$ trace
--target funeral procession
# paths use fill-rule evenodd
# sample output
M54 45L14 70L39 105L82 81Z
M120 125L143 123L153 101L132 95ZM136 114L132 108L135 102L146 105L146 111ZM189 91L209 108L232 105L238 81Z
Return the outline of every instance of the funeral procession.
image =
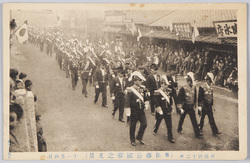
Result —
M11 10L9 21L10 38L9 43L10 60L9 83L9 152L55 152L98 151L239 151L239 145L238 69L237 38L237 10L108 10L104 11L100 10L30 10Z

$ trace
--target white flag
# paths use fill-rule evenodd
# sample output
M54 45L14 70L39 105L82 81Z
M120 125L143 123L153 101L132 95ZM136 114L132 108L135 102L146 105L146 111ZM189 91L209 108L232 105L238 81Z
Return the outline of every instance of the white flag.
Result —
M21 43L22 43L28 40L28 26L25 22L15 33L16 36L20 44Z
M138 33L137 40L139 43L139 40L142 36L140 29L138 27Z
M192 42L195 43L195 39L198 35L199 37L199 32L195 22L194 23L194 27L192 35Z

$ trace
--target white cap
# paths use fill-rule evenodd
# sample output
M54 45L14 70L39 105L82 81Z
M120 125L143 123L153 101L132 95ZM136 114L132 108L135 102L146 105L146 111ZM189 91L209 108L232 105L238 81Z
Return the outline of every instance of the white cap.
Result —
M141 80L146 81L145 77L140 73L142 72L137 71L133 71L135 72L131 73L131 75L128 80L131 81L132 81L133 76L136 76L140 78Z

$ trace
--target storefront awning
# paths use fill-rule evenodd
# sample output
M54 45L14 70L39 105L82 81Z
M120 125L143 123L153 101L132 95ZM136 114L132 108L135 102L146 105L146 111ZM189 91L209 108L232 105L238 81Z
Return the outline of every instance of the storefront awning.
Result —
M190 37L180 37L171 33L163 31L153 31L155 32L150 32L143 34L142 38L143 37L148 37L164 39L181 40L192 41L192 38ZM235 39L226 39L222 40L220 39L216 36L211 35L209 36L199 36L195 38L195 41L198 42L203 42L217 44L230 44L237 45L237 40Z

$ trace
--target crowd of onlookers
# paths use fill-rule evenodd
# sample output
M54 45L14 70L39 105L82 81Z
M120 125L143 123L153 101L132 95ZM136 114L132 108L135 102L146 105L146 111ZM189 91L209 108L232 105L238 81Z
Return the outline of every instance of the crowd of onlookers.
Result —
M43 130L41 124L41 111L37 104L37 96L33 94L32 89L32 81L27 78L27 74L22 72L20 74L17 69L10 69L10 78L9 82L10 94L10 102L9 106L10 112L10 125L9 123L10 128L9 133L10 131L9 140L9 152L43 152L47 151L47 148L45 140L43 136Z
M214 76L214 85L223 87L227 87L230 89L238 89L238 80L237 61L237 57L230 54L223 55L221 54L217 55L211 54L210 49L195 49L192 51L186 51L182 48L178 49L175 49L170 46L166 44L162 46L152 45L141 43L134 44L134 43L129 42L124 45L124 49L128 50L128 54L132 54L136 56L137 61L137 65L143 65L147 62L155 63L159 67L160 67L163 72L169 72L171 71L181 76L185 75L188 72L194 72L196 75L196 80L203 81L205 76L206 76L207 72L212 72Z

